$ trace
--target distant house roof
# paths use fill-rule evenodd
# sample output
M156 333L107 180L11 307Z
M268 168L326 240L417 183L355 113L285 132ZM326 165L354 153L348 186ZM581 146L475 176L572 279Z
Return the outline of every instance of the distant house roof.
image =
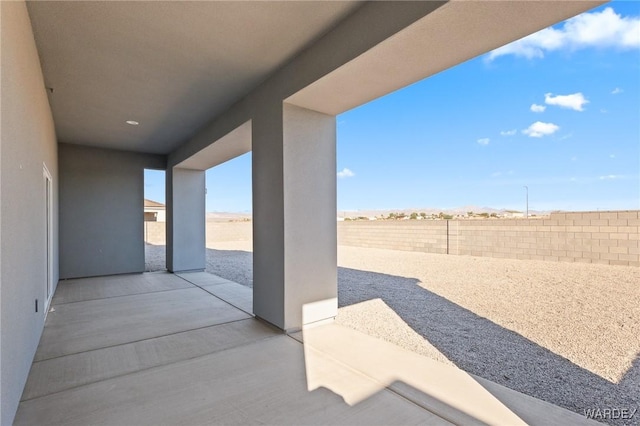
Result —
M165 206L164 204L151 200L145 198L144 201L144 206L145 208L150 207L160 207L164 208Z

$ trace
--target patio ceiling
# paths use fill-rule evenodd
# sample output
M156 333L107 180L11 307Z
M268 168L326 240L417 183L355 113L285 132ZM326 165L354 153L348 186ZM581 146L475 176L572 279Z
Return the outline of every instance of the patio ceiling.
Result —
M497 2L463 1L446 2L275 1L149 2L28 2L28 6L52 110L59 142L168 155L170 164L206 169L251 149L249 122L261 102L277 100L332 115L338 114L596 6L604 1L555 1ZM211 147L196 160L189 158ZM136 127L125 123L129 120L140 122ZM225 143L213 143L230 134Z
M38 48L46 86L54 90L49 97L59 142L152 153L167 154L194 135L205 123L248 93L284 63L329 30L362 3L351 1L278 2L28 2L28 8ZM126 124L127 119L139 122L138 127Z

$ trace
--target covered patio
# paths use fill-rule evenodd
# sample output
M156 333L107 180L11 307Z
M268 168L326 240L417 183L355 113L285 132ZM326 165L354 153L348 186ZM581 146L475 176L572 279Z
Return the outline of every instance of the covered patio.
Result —
M216 276L202 273L155 273L70 280L59 284L15 420L15 425L50 424L376 424L596 424L582 416L477 377L336 324L328 324L288 334L252 317L252 295L248 288Z
M455 422L514 423L517 417L530 420L488 383L423 362L331 324L337 312L336 213L336 115L602 4L603 0L558 2L428 1L146 2L0 1L2 53L2 117L0 225L1 342L0 424L47 423L429 423L440 418ZM205 270L205 170L252 151L253 289L249 291L204 275L185 275ZM144 169L166 171L167 269L175 274L144 275ZM564 413L544 404L535 416Z

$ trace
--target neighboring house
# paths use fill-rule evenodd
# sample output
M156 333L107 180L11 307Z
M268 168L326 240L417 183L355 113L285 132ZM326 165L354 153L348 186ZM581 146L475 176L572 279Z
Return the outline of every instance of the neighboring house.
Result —
M0 1L2 104L0 158L0 332L0 425L11 425L41 336L48 307L59 279L143 272L145 268L143 228L144 169L166 170L167 264L168 271L205 270L205 170L235 157L252 151L254 252L253 314L279 328L289 330L334 317L337 311L336 218L336 115L591 8L603 2L509 2L469 1L365 2L354 1L266 2L50 2Z
M144 198L144 222L166 222L166 207L164 204L151 200Z

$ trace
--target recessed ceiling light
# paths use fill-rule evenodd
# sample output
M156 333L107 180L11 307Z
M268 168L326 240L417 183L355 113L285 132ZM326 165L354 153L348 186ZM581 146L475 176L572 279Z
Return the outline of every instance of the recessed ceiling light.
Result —
M139 122L132 120L127 120L126 123L130 125L135 126L139 125Z

